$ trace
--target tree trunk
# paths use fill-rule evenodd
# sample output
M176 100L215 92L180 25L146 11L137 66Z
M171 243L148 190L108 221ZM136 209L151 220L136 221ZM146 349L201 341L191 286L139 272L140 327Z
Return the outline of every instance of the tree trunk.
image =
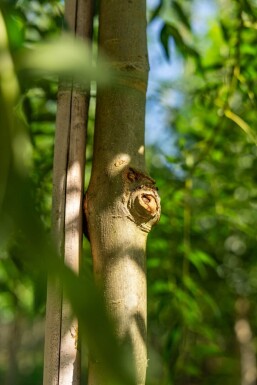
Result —
M125 347L129 355L128 359L135 377L133 383L143 385L145 380L147 362L146 343L146 291L145 252L147 235L153 225L158 221L160 214L160 202L155 186L155 182L145 173L144 144L144 132L145 102L148 73L148 63L146 37L146 8L144 0L125 1L115 0L111 1L101 0L100 5L99 36L99 46L110 59L112 68L117 75L117 82L110 88L98 91L97 101L92 174L85 202L85 209L93 256L94 272L96 281L103 291L107 310L114 323L115 332L120 344ZM89 369L89 385L111 384L112 380L107 373L104 363L92 356Z
M20 383L20 375L19 371L18 358L17 356L19 351L21 340L21 318L17 311L14 315L14 318L9 326L8 350L8 365L5 378L4 385L11 385Z
M237 340L239 344L240 352L241 374L241 385L256 385L257 374L256 357L256 351L253 337L251 327L248 318L248 313L250 309L250 305L249 301L245 298L238 298L236 302L235 306L237 313L237 319L235 323L235 331Z
M68 83L63 82L60 86L58 95L54 163L53 188L52 227L57 250L60 256L64 255L64 262L78 274L82 247L82 201L84 184L86 126L87 122L89 99L89 91L72 82ZM50 277L48 285L46 315L44 366L44 385L80 385L80 356L78 344L78 325L77 320L73 318L70 305L62 293L62 286L58 279ZM67 0L65 4L65 17L71 31L80 38L91 39L93 13L92 0Z

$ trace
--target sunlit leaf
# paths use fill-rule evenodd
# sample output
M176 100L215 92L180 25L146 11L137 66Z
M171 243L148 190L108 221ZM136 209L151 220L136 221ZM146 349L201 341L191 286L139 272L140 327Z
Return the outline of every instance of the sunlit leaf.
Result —
M257 140L256 136L249 125L239 116L230 110L225 110L225 116L230 119L238 125L246 134L250 140L251 141L257 145Z

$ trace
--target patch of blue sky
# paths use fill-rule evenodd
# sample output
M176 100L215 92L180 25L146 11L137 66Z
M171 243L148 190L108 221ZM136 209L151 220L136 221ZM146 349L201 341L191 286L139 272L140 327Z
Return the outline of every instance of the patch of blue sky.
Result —
M174 143L174 135L171 135L168 106L174 107L179 105L181 102L181 98L175 90L167 89L163 92L160 93L160 88L171 81L181 76L183 72L183 61L177 56L172 38L169 42L169 50L171 58L169 61L165 56L165 53L159 39L161 29L163 25L163 21L159 18L156 18L148 27L148 45L150 70L147 96L146 115L146 144L151 145L155 144L162 149L164 153L170 153L175 150Z
M169 87L169 83L179 78L183 75L183 59L176 54L174 43L171 38L169 44L170 60L167 59L159 38L161 29L163 25L163 20L158 17L149 24L147 32L148 34L148 44L150 71L147 96L146 113L146 145L157 145L164 154L173 154L176 152L175 143L175 131L171 126L169 117L170 117L169 107L179 107L183 101L182 95L176 90ZM192 26L194 33L198 35L205 34L208 28L210 19L214 16L217 11L217 7L216 0L194 0L192 7ZM147 5L149 9L153 9L158 6L160 0L147 0Z
M197 35L202 35L206 33L208 29L208 24L211 19L213 19L214 15L216 14L218 9L217 5L217 1L213 0L194 0L193 4L192 15L192 28L193 32Z

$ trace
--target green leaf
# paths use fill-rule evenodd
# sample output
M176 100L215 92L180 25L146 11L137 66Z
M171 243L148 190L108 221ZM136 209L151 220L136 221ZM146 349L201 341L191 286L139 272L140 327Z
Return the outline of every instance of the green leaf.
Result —
M179 3L178 1L172 0L172 6L177 15L182 23L190 30L191 26L190 27L190 22L188 17L185 13L183 8Z
M183 40L178 30L175 26L171 24L165 23L162 28L160 34L160 39L165 52L166 56L168 60L170 59L169 44L169 39L172 37L178 46L180 46L184 44Z
M159 16L161 10L163 6L163 0L160 0L160 3L159 4L154 10L151 14L149 21L149 23L153 21L157 16Z
M190 261L195 267L198 271L201 276L204 277L205 277L207 272L206 270L206 266L209 266L214 268L216 266L216 262L215 261L211 256L200 250L195 250L190 253L188 257Z
M194 57L197 61L199 68L200 69L201 69L201 65L200 56L196 49L187 44L184 40L179 30L173 24L169 23L165 23L162 28L160 32L160 39L165 52L166 57L169 61L170 57L169 44L169 38L173 38L176 45L176 47L183 56L190 56Z
M107 64L100 59L96 67L92 65L92 57L90 48L82 40L76 39L70 35L63 35L63 36L57 39L41 44L35 44L32 49L28 49L24 51L18 62L18 69L27 71L27 73L37 75L49 75L66 77L68 78L73 77L77 80L82 81L86 83L91 80L96 80L101 83L106 83L110 80L111 72Z
M257 144L257 138L251 127L239 116L230 110L226 109L224 113L227 118L231 120L235 123L244 131L251 142L255 143L256 146Z

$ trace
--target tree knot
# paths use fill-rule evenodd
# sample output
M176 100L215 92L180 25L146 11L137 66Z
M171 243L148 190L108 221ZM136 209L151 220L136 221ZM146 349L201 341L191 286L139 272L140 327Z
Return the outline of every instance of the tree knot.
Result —
M144 173L135 169L130 167L125 172L125 180L126 184L125 193L126 197L127 205L129 212L128 218L136 223L143 231L148 232L150 231L152 226L156 224L159 220L160 216L160 200L154 180Z

